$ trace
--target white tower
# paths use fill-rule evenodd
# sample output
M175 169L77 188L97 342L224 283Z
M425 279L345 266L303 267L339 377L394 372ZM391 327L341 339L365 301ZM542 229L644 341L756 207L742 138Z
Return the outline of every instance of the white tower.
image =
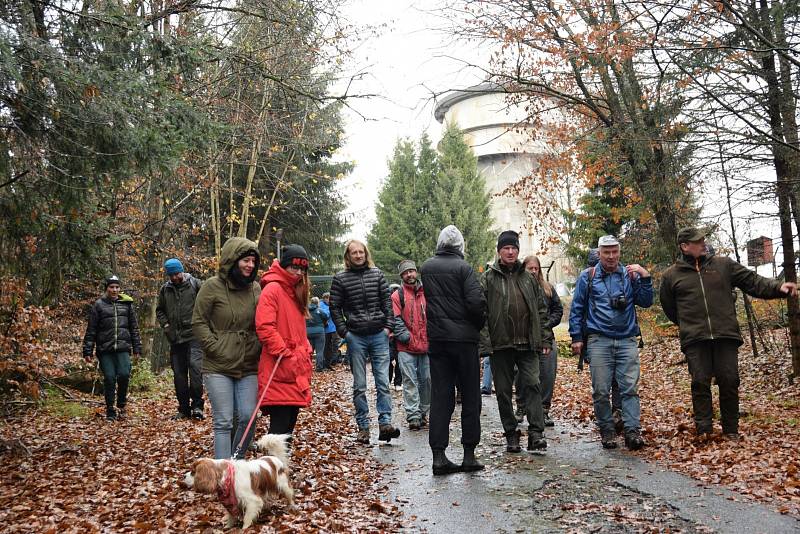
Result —
M548 150L545 143L533 140L524 108L507 103L505 94L496 85L487 83L463 90L448 93L436 107L434 116L440 123L447 124L455 123L461 130L478 159L478 170L485 179L487 191L492 196L490 212L493 219L496 233L505 230L514 230L520 234L521 258L529 254L539 255L543 269L547 269L551 262L556 261L549 273L549 281L557 283L573 277L568 276L568 263L558 247L549 246L547 255L539 254L544 248L544 236L535 234L533 218L535 214L527 215L524 203L507 195L498 195L511 184L528 175L537 167L539 158Z

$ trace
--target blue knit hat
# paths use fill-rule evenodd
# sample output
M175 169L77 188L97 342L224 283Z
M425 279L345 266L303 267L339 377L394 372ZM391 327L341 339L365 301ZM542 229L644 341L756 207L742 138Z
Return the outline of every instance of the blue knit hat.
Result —
M169 258L171 259L166 260L164 264L164 268L167 275L172 275L184 272L184 269L182 264L178 259L174 258Z

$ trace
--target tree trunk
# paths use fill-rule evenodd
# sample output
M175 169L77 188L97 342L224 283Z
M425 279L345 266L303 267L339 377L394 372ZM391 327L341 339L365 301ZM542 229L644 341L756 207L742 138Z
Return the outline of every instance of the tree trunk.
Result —
M786 282L797 282L794 246L794 234L792 228L792 203L793 189L791 171L791 157L786 153L789 149L781 144L773 143L772 150L777 180L777 191L781 237L784 255L783 265ZM763 77L767 85L767 108L772 135L777 139L786 140L785 125L782 119L781 109L780 86L775 66L775 58L773 52L765 52L761 60ZM800 376L800 308L797 297L790 296L787 303L792 361L792 373L790 380ZM762 31L768 39L772 39L772 30L770 20L770 8L765 0L759 0Z

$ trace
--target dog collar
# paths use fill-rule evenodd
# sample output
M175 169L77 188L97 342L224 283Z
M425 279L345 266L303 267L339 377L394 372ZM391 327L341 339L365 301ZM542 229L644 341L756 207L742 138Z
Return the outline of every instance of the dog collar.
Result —
M235 492L235 471L233 461L227 461L227 471L225 476L217 489L217 494L220 501L232 516L236 517L240 516L240 512Z

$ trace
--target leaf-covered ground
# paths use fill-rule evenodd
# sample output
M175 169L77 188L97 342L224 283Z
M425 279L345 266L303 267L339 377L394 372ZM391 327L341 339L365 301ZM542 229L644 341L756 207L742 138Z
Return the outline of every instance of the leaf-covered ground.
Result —
M16 404L0 423L0 524L5 532L222 532L223 507L213 498L179 488L178 482L195 458L211 454L211 420L174 422L169 419L175 409L171 383L166 376L159 380L155 394L133 395L129 420L107 424L100 413L68 417L69 409L52 410L53 391L47 403ZM788 386L789 361L783 331L775 331L767 341L774 347L755 359L746 344L740 350L743 441L736 443L718 439L703 444L694 439L688 373L675 338L667 337L649 343L642 352L642 424L649 446L635 454L691 476L706 486L724 485L786 514L800 518L800 490L798 446L800 442L800 385ZM387 532L401 530L405 525L400 510L386 498L388 481L370 449L354 443L349 373L343 368L314 377L315 401L311 409L301 411L293 455L299 513L289 513L280 505L272 515L263 513L259 526L264 531L302 531ZM589 374L575 372L575 359L561 358L552 414L557 418L575 420L588 424L593 420ZM80 330L65 321L58 342L31 338L23 341L35 347L36 359L55 369L61 360L78 360L78 337L68 332ZM258 420L259 435L265 431L266 421ZM414 512L412 502L403 508L410 517ZM100 398L94 396L89 406L98 408ZM422 451L421 462L428 464L428 451Z
M131 398L129 420L112 423L106 422L99 413L86 417L64 418L38 408L4 420L0 431L4 446L0 453L0 469L4 474L0 492L0 521L4 532L221 532L224 510L215 498L179 488L178 484L194 459L212 453L210 418L203 421L170 421L175 409L170 384L161 383L161 394L148 398ZM401 526L399 510L386 501L379 466L367 449L354 443L349 389L344 370L319 375L315 383L315 403L312 409L301 411L293 453L293 482L299 511L287 512L281 504L273 514L262 514L260 526L263 531L294 532L373 532L398 530ZM266 432L266 420L258 419L258 436Z
M785 348L785 338L782 331L775 331L768 340L777 348L755 358L747 344L740 347L740 427L741 441L734 442L722 439L718 416L718 389L713 386L716 436L709 442L700 442L695 438L691 404L690 377L676 338L666 337L648 344L641 352L641 370L640 391L643 434L649 445L635 454L691 476L704 485L721 484L745 496L762 502L785 514L800 518L800 454L800 384L789 385L786 378L790 371L790 360ZM576 372L576 359L561 358L552 413L557 417L567 417L586 422L593 420L590 378L588 368L581 373Z

